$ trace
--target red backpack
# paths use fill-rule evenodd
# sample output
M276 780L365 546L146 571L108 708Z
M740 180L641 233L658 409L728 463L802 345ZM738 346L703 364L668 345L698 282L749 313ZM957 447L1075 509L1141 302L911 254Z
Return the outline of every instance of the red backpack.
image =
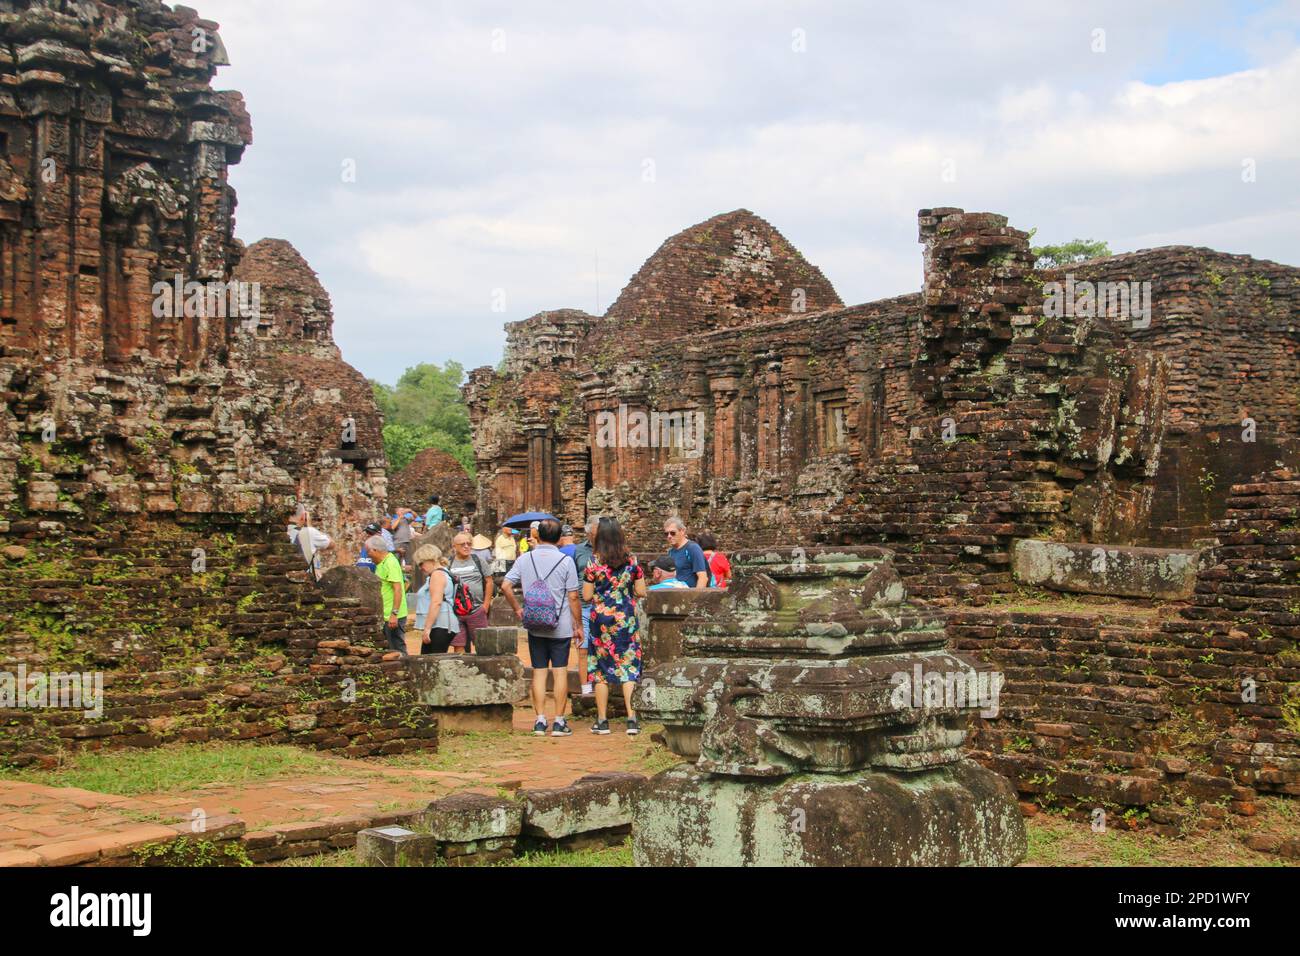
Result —
M457 616L464 617L473 613L477 606L467 585L463 583L451 572L455 585L453 593L453 610ZM471 559L479 571L485 588L487 582L491 579L490 574L484 566L480 558L476 555L471 555Z

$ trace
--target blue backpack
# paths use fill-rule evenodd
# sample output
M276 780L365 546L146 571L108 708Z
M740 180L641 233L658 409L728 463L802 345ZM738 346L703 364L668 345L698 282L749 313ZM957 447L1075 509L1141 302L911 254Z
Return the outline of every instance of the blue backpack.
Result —
M535 556L530 554L535 580L524 590L522 606L522 623L527 630L553 630L558 624L560 617L560 611L546 582L562 564L566 557L562 554L545 577L536 577L537 573Z

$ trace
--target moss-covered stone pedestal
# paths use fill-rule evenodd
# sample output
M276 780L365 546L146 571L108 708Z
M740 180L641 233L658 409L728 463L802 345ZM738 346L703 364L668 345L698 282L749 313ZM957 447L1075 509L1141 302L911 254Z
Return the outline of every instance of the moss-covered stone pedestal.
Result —
M523 663L513 655L487 656L460 654L445 654L407 658L407 665L411 674L411 687L418 700L437 713L440 731L446 733L510 732L513 727L513 704L526 695Z
M692 766L679 766L655 777L639 792L635 817L634 860L640 866L999 866L1019 861L1025 853L1025 828L1009 781L966 759L937 770L911 774L865 771L848 774L814 773L794 775L777 781L757 780L705 773Z
M695 762L661 773L641 790L634 803L634 858L642 865L1014 865L1027 849L1024 826L1010 781L960 755L970 713L995 714L1001 678L946 652L943 620L937 611L910 606L888 550L860 548L737 554L738 580L719 607L693 611L684 624L681 657L649 669L637 691L637 708L646 720L664 723L670 747Z

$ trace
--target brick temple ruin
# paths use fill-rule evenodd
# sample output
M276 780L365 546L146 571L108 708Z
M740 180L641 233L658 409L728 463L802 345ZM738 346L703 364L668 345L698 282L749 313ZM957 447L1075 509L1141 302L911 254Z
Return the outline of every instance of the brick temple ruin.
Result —
M1028 236L997 215L944 208L920 211L925 286L922 292L846 308L825 278L772 226L746 210L720 215L668 239L642 267L604 317L560 309L510 325L503 364L473 371L465 390L474 430L482 512L550 509L577 525L590 513L618 516L637 548L658 551L665 515L718 535L724 549L875 545L889 548L912 596L948 606L951 647L1006 675L999 719L977 721L969 750L1013 780L1030 810L1105 807L1113 819L1149 820L1169 832L1253 812L1257 793L1300 794L1300 444L1300 269L1190 246L1145 250L1049 270L1036 268ZM655 598L662 628L698 627L677 598Z
M478 513L484 520L539 507L577 523L590 514L618 515L639 549L657 549L665 513L718 533L726 550L761 549L887 549L913 603L945 618L948 650L1006 675L999 716L972 718L964 753L1010 779L1025 806L1141 817L1169 831L1251 814L1258 794L1300 794L1300 478L1295 470L1300 410L1296 268L1202 249L1173 246L1048 270L1035 269L1026 234L994 215L933 208L919 217L926 278L922 292L852 307L771 225L743 210L716 217L666 241L603 317L562 309L511 325L502 369L474 370L466 387L478 472ZM226 57L217 24L151 0L87 3L0 0L0 669L105 673L104 715L29 709L0 711L0 762L50 766L64 750L220 740L294 743L359 756L437 746L438 725L401 661L383 661L372 610L312 589L283 535L287 510L305 502L349 559L356 529L388 504L381 418L366 380L338 354L328 293L287 241L238 242L227 171L253 139L242 96L211 86ZM648 659L667 667L719 607L655 595ZM1140 291L1124 314L1098 316L1078 290L1105 282ZM465 481L440 455L424 455L398 481L405 497L429 474ZM639 413L669 421L667 443L638 430ZM1070 290L1069 309L1050 308L1056 288ZM735 725L753 729L742 701Z
M104 671L109 692L104 718L90 722L78 711L10 710L1 715L0 760L10 763L46 762L65 746L140 746L214 739L289 741L361 755L436 744L435 726L404 686L401 664L380 664L371 613L351 602L330 600L304 584L305 571L284 536L291 507L306 502L347 561L358 545L356 529L376 516L386 494L381 420L366 378L343 361L333 339L330 299L309 266L287 241L264 240L247 249L234 236L236 196L226 177L253 137L242 95L211 88L218 67L227 62L217 24L152 0L76 5L5 0L0 6L0 539L0 667L50 673ZM363 721L337 688L349 677L374 713Z
M926 276L923 292L845 308L826 279L772 226L744 209L715 217L671 238L647 261L603 318L568 309L510 324L503 368L474 370L466 390L474 427L483 510L504 514L531 508L551 509L577 524L588 512L618 515L643 547L657 547L660 517L677 512L695 528L714 530L732 548L790 543L898 544L900 568L948 591L1008 581L1008 545L1015 537L1052 536L1130 544L1191 544L1223 515L1230 486L1280 462L1296 463L1300 384L1296 355L1297 269L1202 248L1172 247L1115 256L1053 271L1035 269L1027 235L995 215L936 208L919 213ZM1045 317L1044 284L1067 280L1151 283L1150 318ZM696 415L704 422L702 446L601 442L598 415ZM1241 441L1246 418L1256 423L1250 443Z

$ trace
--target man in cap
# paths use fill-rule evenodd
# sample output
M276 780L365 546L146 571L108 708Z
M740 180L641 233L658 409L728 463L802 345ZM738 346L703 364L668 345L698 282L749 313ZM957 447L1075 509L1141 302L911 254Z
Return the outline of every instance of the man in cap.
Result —
M678 578L676 564L671 557L663 556L651 563L651 584L647 590L686 589L690 586Z
M576 548L574 530L569 524L563 525L559 547L560 551L576 561Z
M395 555L381 536L375 535L366 540L365 547L367 552L376 563L376 574L380 580L383 605L383 636L390 650L405 653L406 649L404 634L408 612L406 597L406 582L400 565Z

